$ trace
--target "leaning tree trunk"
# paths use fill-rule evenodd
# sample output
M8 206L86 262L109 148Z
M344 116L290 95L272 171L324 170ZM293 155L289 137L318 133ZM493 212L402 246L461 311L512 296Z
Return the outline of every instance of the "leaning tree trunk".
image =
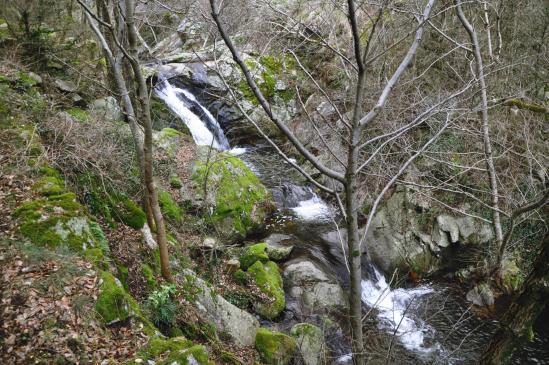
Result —
M549 301L549 234L546 235L541 244L541 250L534 264L533 269L523 284L521 289L514 297L508 309L503 316L500 322L500 326L493 337L487 349L479 360L479 364L488 365L498 365L507 362L511 357L515 349L530 338L532 326L535 321L545 308Z

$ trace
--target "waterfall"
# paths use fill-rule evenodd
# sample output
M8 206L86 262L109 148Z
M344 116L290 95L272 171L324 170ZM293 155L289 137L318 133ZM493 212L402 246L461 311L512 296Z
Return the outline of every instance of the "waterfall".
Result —
M222 151L230 149L228 141L217 121L214 117L205 107L200 104L192 93L187 90L171 85L168 80L164 80L157 85L155 89L156 95L165 102L168 107L183 121L188 128L196 144L199 145L212 146L217 149Z
M426 335L432 337L434 330L427 324L420 319L412 318L411 313L413 301L426 294L433 292L433 289L426 286L408 289L403 288L391 289L385 278L373 265L373 278L362 280L362 300L365 304L378 310L378 318L380 321L380 327L390 333L394 333L404 347L410 350L427 353L437 349L438 345L431 347L426 347L424 343Z

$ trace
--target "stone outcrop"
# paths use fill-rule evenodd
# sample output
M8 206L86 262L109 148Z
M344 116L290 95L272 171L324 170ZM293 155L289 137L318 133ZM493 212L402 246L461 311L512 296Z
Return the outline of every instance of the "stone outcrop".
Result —
M240 309L227 301L221 296L217 294L206 282L196 276L196 274L190 270L184 270L186 285L194 289L193 300L199 314L204 321L214 324L218 331L226 333L238 346L250 346L254 343L257 329L259 328L259 323L255 317L249 313Z

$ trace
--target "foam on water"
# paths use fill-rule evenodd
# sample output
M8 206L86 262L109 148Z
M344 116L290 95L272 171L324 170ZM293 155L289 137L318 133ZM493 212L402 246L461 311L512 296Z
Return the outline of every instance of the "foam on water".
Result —
M216 120L211 113L198 102L192 93L186 90L171 85L168 81L164 81L155 88L158 98L162 99L171 110L178 115L188 128L196 144L210 146L210 145L219 150L227 150L229 147L228 142ZM196 107L200 109L209 125L210 129L203 120L196 114L191 111L189 103L185 103L185 98L191 102Z
M290 209L301 219L307 221L325 221L330 219L331 215L331 211L328 205L319 197L313 193L313 197L311 199L300 201L298 206Z
M409 289L399 288L392 290L386 281L385 277L374 268L375 278L362 281L362 301L369 306L377 309L381 327L390 333L394 333L404 347L409 350L426 353L434 351L438 346L425 346L424 341L428 333L431 338L434 332L433 328L421 320L412 318L408 313L413 301L426 294L433 292L433 289L425 286L416 288Z
M229 153L235 156L238 156L244 154L248 151L247 148L243 147L235 147L230 150L229 149Z

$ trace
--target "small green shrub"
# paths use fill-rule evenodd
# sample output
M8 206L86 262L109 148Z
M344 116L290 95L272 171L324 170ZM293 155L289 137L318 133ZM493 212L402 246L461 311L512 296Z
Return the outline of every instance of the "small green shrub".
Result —
M171 296L176 293L177 290L174 284L162 285L160 289L150 294L145 303L145 308L151 321L160 329L169 330L175 322L176 312L177 307Z

